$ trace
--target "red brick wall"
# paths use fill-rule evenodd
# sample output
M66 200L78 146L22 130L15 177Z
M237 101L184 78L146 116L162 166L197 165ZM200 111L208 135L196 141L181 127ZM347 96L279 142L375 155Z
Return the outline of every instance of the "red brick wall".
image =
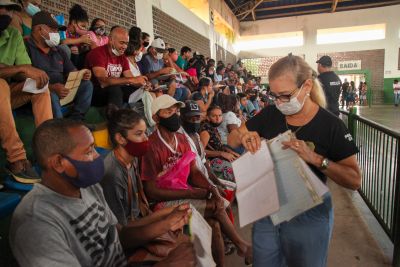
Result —
M197 51L206 56L210 56L210 43L209 39L199 34L175 19L165 13L157 8L153 7L153 24L154 36L160 36L165 42L170 44L170 47L177 49L179 54L179 52L182 46L187 46L191 48L192 52Z
M225 65L229 63L234 64L237 60L237 59L236 55L233 54L222 47L216 44L216 59L217 61L222 60L225 64Z
M69 9L75 4L79 4L88 12L89 18L89 22L95 18L101 18L105 20L108 29L115 25L123 26L128 29L136 24L135 0L122 0L118 1L112 0L95 0L97 1L89 0L83 0L79 1L71 0L42 0L41 6L43 10L47 10L55 15L64 14L67 23L69 15L68 14Z
M373 99L372 104L382 104L383 102L384 71L384 65L385 49L378 49L376 50L354 51L343 52L327 53L321 53L317 55L317 59L323 55L328 55L332 58L333 64L333 68L336 69L337 67L337 62L341 61L352 60L361 60L361 70L369 70L371 74L371 83L369 86L373 91Z

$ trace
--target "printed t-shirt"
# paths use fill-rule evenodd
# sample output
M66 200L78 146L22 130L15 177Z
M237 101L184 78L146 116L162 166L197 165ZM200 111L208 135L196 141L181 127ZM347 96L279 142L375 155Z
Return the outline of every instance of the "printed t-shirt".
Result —
M104 45L96 48L90 51L86 57L86 64L85 64L87 68L92 69L95 67L99 67L104 68L107 72L107 77L112 77L117 78L121 77L126 70L130 70L128 61L125 55L117 56L111 54L108 49L108 45ZM93 74L93 82L95 86L99 86L99 82Z

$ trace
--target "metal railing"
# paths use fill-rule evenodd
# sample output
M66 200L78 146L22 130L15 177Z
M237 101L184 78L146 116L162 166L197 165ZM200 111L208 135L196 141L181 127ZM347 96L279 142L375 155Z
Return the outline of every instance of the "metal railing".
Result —
M394 244L393 266L400 267L400 162L398 156L400 148L400 134L389 129L377 123L347 111L341 111L342 119L347 126L354 140L360 151L357 155L362 174L362 184L359 193L386 233Z

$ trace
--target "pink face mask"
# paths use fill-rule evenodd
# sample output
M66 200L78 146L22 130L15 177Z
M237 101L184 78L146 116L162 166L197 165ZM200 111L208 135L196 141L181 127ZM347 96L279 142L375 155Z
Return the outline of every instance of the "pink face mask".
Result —
M81 29L78 25L76 27L75 25L75 30L77 34L81 36L86 35L88 34L88 30Z
M175 63L177 61L178 57L178 55L177 54L173 54L171 57L171 58Z

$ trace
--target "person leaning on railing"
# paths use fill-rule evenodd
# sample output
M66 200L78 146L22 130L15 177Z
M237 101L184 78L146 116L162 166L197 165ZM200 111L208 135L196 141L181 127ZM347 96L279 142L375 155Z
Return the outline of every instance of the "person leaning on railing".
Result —
M298 137L284 143L285 148L294 150L312 169L319 178L324 182L329 178L341 186L355 190L359 188L361 183L361 175L355 154L358 150L349 132L341 120L328 111L324 109L326 101L321 87L312 68L301 57L290 55L275 62L269 70L269 78L271 90L270 97L275 104L265 108L257 115L242 125L236 130L232 131L228 138L228 146L237 147L242 144L247 151L256 152L260 147L260 137L270 139L290 129ZM324 202L316 207L292 219L277 226L273 225L269 217L262 218L254 224L253 232L254 266L281 266L285 263L289 266L325 266L332 229L333 221L333 212L330 194L324 196Z

